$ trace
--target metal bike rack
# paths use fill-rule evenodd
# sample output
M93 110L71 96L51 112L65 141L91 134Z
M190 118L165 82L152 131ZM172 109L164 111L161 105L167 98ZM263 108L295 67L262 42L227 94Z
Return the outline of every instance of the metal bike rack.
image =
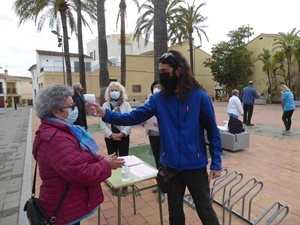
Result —
M263 188L263 183L253 178L243 182L243 174L235 171L229 173L227 169L223 169L221 177L215 180L211 186L210 190L210 194L213 201L223 207L222 221L222 225L225 225L226 221L226 216L228 213L228 224L231 225L232 221L232 215L234 214L248 223L255 225L264 224L268 225L272 223L277 225L281 223L287 215L289 211L289 207L283 205L278 202L273 203L259 218L253 221L254 216L252 212L253 205L253 201L262 190ZM195 206L192 197L189 193L184 196L184 202L189 206L195 210Z

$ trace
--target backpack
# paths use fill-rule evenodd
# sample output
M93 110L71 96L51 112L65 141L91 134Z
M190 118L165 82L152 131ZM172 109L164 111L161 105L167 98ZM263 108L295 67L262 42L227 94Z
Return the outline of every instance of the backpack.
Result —
M238 119L234 117L231 116L228 123L228 128L230 133L234 134L238 134L243 132L246 130L244 130L242 122Z

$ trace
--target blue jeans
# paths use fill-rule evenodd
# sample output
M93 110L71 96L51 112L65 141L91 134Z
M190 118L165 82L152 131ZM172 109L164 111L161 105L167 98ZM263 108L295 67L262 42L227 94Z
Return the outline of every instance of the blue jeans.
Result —
M233 117L238 119L238 115L232 114L233 113L228 113L230 119L230 117Z

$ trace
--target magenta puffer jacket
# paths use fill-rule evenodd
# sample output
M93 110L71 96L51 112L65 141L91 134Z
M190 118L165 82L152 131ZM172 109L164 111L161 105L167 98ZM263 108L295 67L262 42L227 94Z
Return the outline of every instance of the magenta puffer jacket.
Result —
M52 121L48 121L42 120L39 128L36 134L33 146L33 154L38 163L39 169L39 175L42 181L39 194L40 205L48 216L52 216L55 210L67 184L70 182L71 186L57 217L56 224L66 224L75 220L89 213L103 202L104 198L100 183L111 177L111 171L110 164L105 160L103 156L97 155L93 155L89 150L81 148L79 142L76 137L72 134L69 126L65 124Z

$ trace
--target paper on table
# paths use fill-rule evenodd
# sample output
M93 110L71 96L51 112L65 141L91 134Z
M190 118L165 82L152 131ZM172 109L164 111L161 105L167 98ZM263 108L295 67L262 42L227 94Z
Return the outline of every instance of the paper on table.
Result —
M145 125L144 126L145 129L157 131L157 132L159 131L158 127L153 124L157 124L157 118L154 116L152 117L146 121Z
M153 176L157 174L158 170L148 166L144 164L137 164L139 165L135 165L130 168L132 174L133 174L139 177L140 178L145 178Z
M128 166L130 167L136 165L141 164L142 162L140 159L133 155L130 155L126 156L122 156L118 158L123 158Z

